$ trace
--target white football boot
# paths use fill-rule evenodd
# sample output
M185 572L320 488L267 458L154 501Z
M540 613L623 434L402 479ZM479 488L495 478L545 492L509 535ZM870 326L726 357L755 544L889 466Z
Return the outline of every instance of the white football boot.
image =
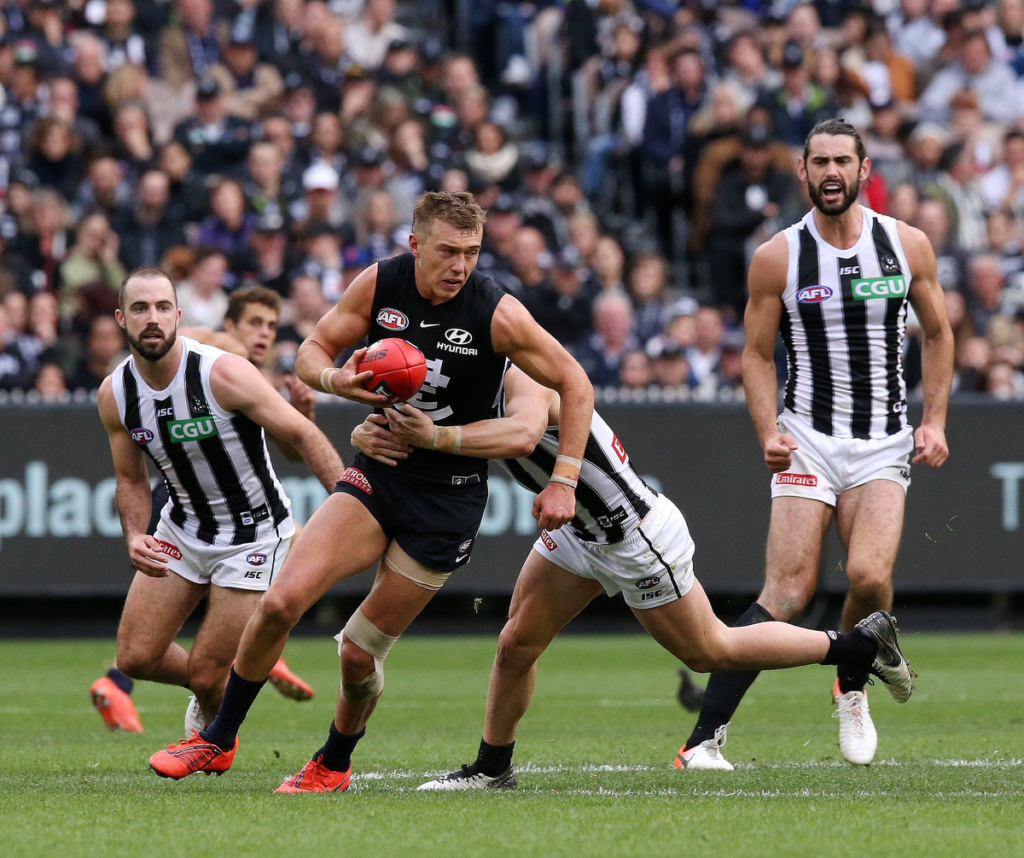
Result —
M675 768L693 770L734 770L734 766L726 760L720 751L726 742L727 723L716 730L713 738L704 741L692 748L682 747L679 752L673 764Z
M844 694L840 692L838 678L833 688L833 698L838 708L831 717L839 719L839 746L844 759L850 764L865 766L873 761L877 746L877 733L870 715L866 691L850 691Z
M461 769L420 785L417 790L431 791L512 788L516 787L516 778L512 764L502 773L494 777L478 772L474 766L464 765Z

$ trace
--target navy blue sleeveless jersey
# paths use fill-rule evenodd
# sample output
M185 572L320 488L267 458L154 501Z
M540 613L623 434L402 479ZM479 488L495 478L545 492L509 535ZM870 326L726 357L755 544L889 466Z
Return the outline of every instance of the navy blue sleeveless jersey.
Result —
M489 279L472 273L459 293L449 301L434 306L417 291L414 271L415 259L410 252L378 263L376 288L373 300L369 336L370 343L389 337L401 337L418 346L426 357L428 368L425 384L409 404L427 413L437 425L462 425L489 418L503 379L505 358L494 351L491 336L492 317L503 292ZM412 455L388 471L398 477L435 487L455 488L479 484L486 480L487 464L485 460L417 448Z

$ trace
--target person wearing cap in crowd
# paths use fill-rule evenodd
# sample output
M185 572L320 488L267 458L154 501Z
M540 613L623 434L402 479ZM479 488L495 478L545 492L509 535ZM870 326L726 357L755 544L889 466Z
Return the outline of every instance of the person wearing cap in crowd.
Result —
M28 28L25 34L36 45L38 68L43 76L55 73L62 69L65 64L64 54L66 47L63 16L64 4L55 0L28 0Z
M582 341L590 331L590 320L593 314L594 293L587 288L580 253L569 244L565 249L554 255L544 286L539 290L531 312L540 325L562 343L571 346Z
M500 193L488 209L487 229L484 235L477 267L482 276L489 277L505 292L516 294L522 287L518 279L513 272L514 265L511 257L516 234L522 225L522 218L511 194Z
M419 75L420 56L415 43L411 38L402 38L391 41L384 56L382 64L377 71L377 77L381 84L392 87L401 93L407 104L412 105L420 98L424 96L424 88Z
M240 16L225 40L221 52L221 60L209 68L208 75L220 86L226 114L246 120L254 120L267 115L276 105L284 90L284 82L278 69L266 62L260 62L252 22L246 17Z
M682 388L691 386L691 371L686 356L686 350L673 340L669 339L660 344L653 352L651 359L652 382L659 387L670 389Z
M798 41L790 40L784 45L781 61L784 82L775 89L762 92L756 103L767 110L770 116L770 123L774 136L795 147L801 146L810 130L818 121L837 114L838 108L831 94L820 85L811 80L810 70L806 64L804 50Z
M333 227L339 227L348 220L348 208L339 191L339 176L334 168L324 163L314 163L304 171L302 178L303 197L291 205L289 214L294 224L294 232L301 235L314 224L326 224Z
M248 154L252 139L252 127L249 121L227 115L220 86L213 77L203 77L196 87L196 115L180 123L174 130L174 139L183 145L192 157L194 170L203 175L237 173Z
M190 82L201 80L220 58L220 47L213 18L213 0L177 0L175 7L179 24L164 27L160 32L158 46L160 76L174 89L179 89Z
M338 230L323 222L314 223L304 234L305 240L305 255L297 270L305 275L315 277L321 284L324 295L330 302L338 301L345 288L342 249L346 239L352 238L351 228L346 228L344 238Z
M249 285L257 284L271 289L284 298L288 297L290 289L290 257L285 218L276 206L267 206L257 219L248 246L230 260L231 269L238 273L242 283Z
M724 169L714 190L711 211L711 226L707 241L711 286L716 304L729 312L732 319L742 319L747 296L745 282L749 241L762 231L773 227L785 209L790 209L797 201L797 190L792 176L778 169L775 165L771 149L771 136L765 125L751 124L743 134L739 158Z

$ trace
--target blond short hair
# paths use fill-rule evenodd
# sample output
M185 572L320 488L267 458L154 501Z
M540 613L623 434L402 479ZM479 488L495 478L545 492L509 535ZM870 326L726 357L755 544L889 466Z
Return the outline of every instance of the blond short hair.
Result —
M481 228L486 220L486 212L477 204L473 195L467 192L427 192L420 196L414 207L412 230L419 236L429 235L434 221L439 220L444 222L464 233L471 233Z

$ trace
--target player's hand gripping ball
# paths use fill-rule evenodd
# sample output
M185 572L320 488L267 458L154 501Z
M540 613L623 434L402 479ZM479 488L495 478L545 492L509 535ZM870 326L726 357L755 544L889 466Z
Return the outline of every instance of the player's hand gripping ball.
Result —
M417 346L401 338L385 338L370 345L356 367L359 374L371 370L374 375L362 384L366 390L387 396L392 402L403 402L413 397L425 381L427 370L425 357Z

